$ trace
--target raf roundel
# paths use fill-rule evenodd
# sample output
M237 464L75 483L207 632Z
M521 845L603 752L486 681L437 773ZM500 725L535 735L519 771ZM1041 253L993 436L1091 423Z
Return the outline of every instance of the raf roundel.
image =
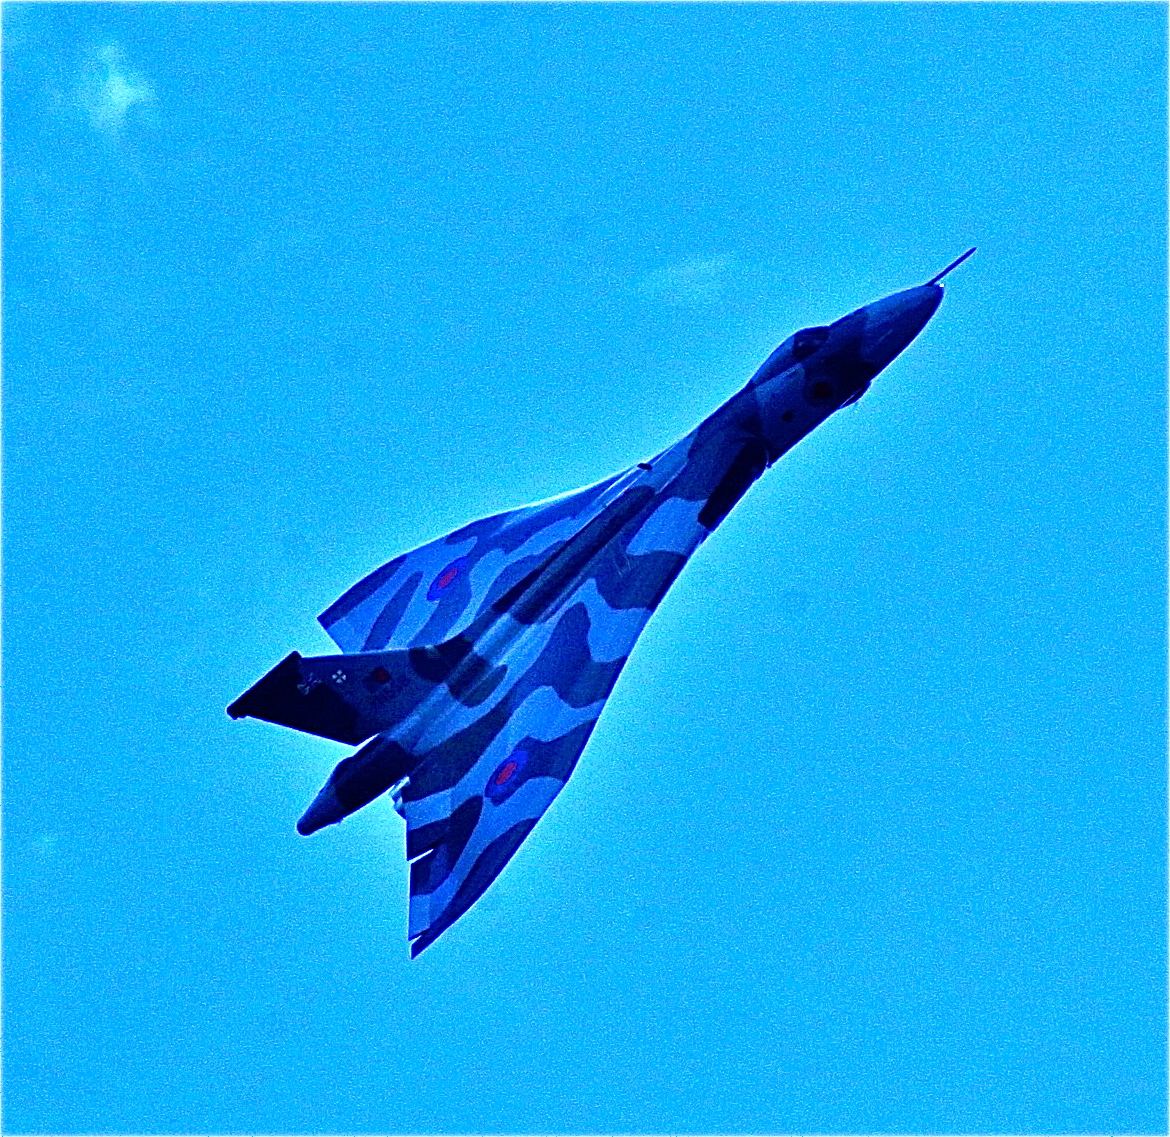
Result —
M464 571L467 563L468 557L460 557L450 563L434 578L427 593L427 599L432 602L442 597L451 587Z
M517 748L495 770L489 778L484 793L492 803L498 805L508 798L522 783L522 775L528 763L528 755L526 751Z

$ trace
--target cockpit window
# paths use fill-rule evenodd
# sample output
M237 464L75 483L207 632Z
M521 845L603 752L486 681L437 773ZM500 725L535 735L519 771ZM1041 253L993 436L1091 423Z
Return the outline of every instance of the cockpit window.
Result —
M823 346L829 335L830 329L824 325L805 329L796 333L783 342L768 358L752 378L749 385L758 385L785 371L794 364L808 358Z
M793 338L792 353L795 361L801 361L811 356L822 347L829 335L830 329L826 326L818 326L805 329L797 333Z

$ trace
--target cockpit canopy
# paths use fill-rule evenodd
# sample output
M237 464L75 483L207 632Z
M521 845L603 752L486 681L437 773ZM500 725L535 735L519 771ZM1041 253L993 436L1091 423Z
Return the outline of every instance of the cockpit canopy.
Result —
M829 326L814 326L800 330L786 340L771 353L752 378L749 385L757 385L770 379L811 356L822 347L828 338L830 330Z

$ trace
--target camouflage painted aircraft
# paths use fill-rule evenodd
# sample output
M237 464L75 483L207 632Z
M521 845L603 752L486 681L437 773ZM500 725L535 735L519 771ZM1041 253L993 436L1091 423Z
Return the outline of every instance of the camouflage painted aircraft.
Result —
M337 822L388 791L406 824L406 854L410 864L409 936L412 957L430 945L485 892L565 785L643 628L683 566L763 471L836 411L858 400L873 380L921 331L942 300L941 278L975 250L971 250L926 284L888 296L827 325L800 330L771 354L748 383L690 433L658 455L582 491L479 520L392 560L353 586L318 618L344 655L305 658L294 651L227 708L233 718L252 716L362 748L339 764L297 825L304 836Z

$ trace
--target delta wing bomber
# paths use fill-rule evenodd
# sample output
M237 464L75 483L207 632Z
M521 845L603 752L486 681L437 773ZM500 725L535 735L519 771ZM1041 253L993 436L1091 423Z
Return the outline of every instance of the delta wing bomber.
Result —
M942 301L942 277L975 250L970 250L928 283L885 297L828 325L803 329L778 346L744 387L683 438L656 456L582 491L480 520L392 560L350 588L318 618L343 654L308 658L293 652L230 705L229 715L263 719L362 748L340 762L296 826L304 836L335 823L388 791L406 824L406 854L410 862L409 936L412 957L431 944L483 894L564 787L644 626L689 558L764 470L835 412L860 398L872 381L921 331Z

